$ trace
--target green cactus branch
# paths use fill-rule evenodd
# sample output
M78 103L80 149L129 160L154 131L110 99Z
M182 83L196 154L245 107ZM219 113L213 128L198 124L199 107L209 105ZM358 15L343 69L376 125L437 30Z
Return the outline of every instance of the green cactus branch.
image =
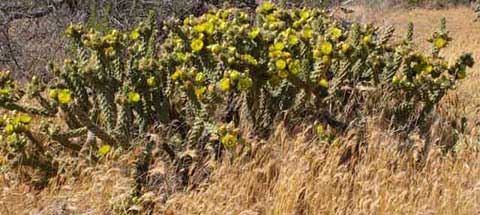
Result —
M47 116L51 116L56 112L52 112L48 110L30 106L17 104L17 103L6 102L1 104L0 103L0 107L4 108L5 109L13 111L17 111L29 114L36 115Z
M122 145L126 144L122 142L113 137L112 136L89 119L88 115L79 108L72 105L74 107L68 108L65 109L69 112L69 114L76 116L80 123L93 133L105 143L113 146Z

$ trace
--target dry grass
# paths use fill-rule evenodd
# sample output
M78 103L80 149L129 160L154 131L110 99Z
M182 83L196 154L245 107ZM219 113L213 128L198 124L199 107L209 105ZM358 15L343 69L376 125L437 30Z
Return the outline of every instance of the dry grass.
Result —
M444 157L437 148L430 150L424 164L416 161L416 149L409 153L400 153L393 146L395 141L374 129L369 132L369 143L364 155L358 159L355 168L347 168L338 164L342 154L351 141L346 141L342 147L331 147L308 141L302 135L290 139L280 127L276 136L269 140L267 145L256 153L251 161L245 163L225 164L217 170L211 184L203 191L179 194L169 201L170 210L178 214L331 214L478 214L480 210L479 154L469 149L454 157Z
M110 162L110 163L91 168L81 165L80 166L82 174L76 177L70 176L59 176L53 180L48 188L42 191L35 191L35 189L25 184L6 184L11 181L4 176L0 178L0 183L4 182L0 192L0 214L100 214L110 214L113 206L121 207L128 196L133 183L131 178L127 177L124 169L128 167L125 162ZM57 183L62 180L66 180L61 183Z
M368 130L368 147L351 168L338 164L346 148L353 144L358 133L354 131L344 137L342 146L327 146L309 139L309 135L300 134L296 137L289 134L280 126L273 137L265 143L249 142L255 146L255 152L233 162L228 159L218 166L209 182L192 191L176 192L165 204L165 187L156 187L154 191L155 212L159 214L239 214L243 215L266 214L449 214L480 214L480 155L477 148L472 146L477 144L477 109L480 104L479 63L467 79L462 82L457 91L450 94L442 104L442 110L457 116L466 116L469 122L469 134L461 137L462 146L458 153L445 156L437 146L426 152L421 151L424 143L420 138L412 137L410 141L416 145L411 151L400 153L397 148L397 140L387 132L371 124ZM112 211L112 207L121 208L132 186L132 181L124 171L131 163L131 157L125 156L115 161L104 162L96 167L82 169L82 174L74 177L60 176L43 191L34 191L26 185L12 182L8 175L0 176L0 214L115 214L123 211ZM418 44L423 44L428 35L437 27L439 17L446 16L454 41L446 51L447 59L465 50L473 52L476 60L480 63L480 23L472 22L475 16L470 8L453 8L448 10L378 11L359 10L364 14L355 18L382 24L394 24L402 32L410 19L416 24L416 36ZM154 169L163 169L159 161ZM161 174L168 175L168 171L162 170ZM419 45L424 51L429 48ZM63 181L60 186L55 181Z

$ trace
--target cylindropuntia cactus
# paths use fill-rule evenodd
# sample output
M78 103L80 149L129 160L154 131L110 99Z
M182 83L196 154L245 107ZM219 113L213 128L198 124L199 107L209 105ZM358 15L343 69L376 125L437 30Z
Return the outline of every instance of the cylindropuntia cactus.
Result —
M95 137L101 140L103 145L129 147L132 140L142 137L160 126L176 128L177 150L204 149L208 136L217 135L216 144L225 148L233 148L242 138L234 128L216 134L211 125L234 123L233 127L240 127L240 123L250 123L257 134L268 135L279 116L284 115L283 120L298 121L305 119L330 128L346 129L348 122L356 122L358 117L381 112L398 121L397 126L421 124L448 90L453 89L458 80L465 78L467 68L474 64L470 54L463 55L451 66L441 55L441 50L450 44L445 18L430 40L434 51L429 55L421 54L413 49L413 25L409 25L407 37L398 44L390 41L394 29L389 27L382 31L374 26L355 23L346 28L323 10L302 8L286 9L267 2L260 5L254 15L239 9L213 9L202 16L164 22L163 29L165 37L159 43L153 15L129 32L114 30L103 33L78 25L70 25L65 33L72 43L72 55L60 68L49 66L56 78L46 85L35 80L25 89L9 77L8 72L0 72L0 107L42 117L62 115L68 130L46 133L50 138L74 150L79 149L70 139L91 139ZM21 146L35 142L28 133L18 134L13 126L3 123L2 127L8 134L1 141L14 142ZM20 102L26 94L36 98L38 106L25 105Z

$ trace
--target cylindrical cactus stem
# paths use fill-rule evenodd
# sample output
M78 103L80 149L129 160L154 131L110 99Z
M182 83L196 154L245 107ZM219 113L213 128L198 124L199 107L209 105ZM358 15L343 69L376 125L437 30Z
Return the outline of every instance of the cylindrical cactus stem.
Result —
M187 97L188 95L189 100L193 105L197 111L201 109L201 105L197 98L197 97L195 93L195 91L192 85L189 85L186 91Z
M71 108L65 108L67 111L73 115L75 115L80 122L82 124L86 127L100 139L106 144L108 144L114 146L118 145L123 143L112 136L89 119L88 115L79 108L77 107L73 107Z
M446 17L441 17L440 24L440 25L439 29L441 34L446 34L448 33L446 25Z
M151 92L147 89L141 88L139 91L142 96L143 94L143 99L141 100L143 112L146 118L146 123L147 125L152 124L152 122L155 116L155 112L154 114L152 107L153 107L153 101Z
M154 141L149 141L146 145L144 149L141 153L137 158L135 162L135 167L134 176L135 182L134 193L131 193L136 197L141 196L142 188L145 184L146 183L147 175L150 165L152 158L152 151L155 145Z
M116 115L116 105L114 101L114 93L109 90L100 90L97 95L99 108L102 115L103 122L107 128L108 131L113 131L115 127Z
M75 95L76 95L77 100L79 100L82 108L85 110L83 111L88 111L89 105L90 107L90 102L88 98L89 98L86 87L86 81L79 75L75 75L72 75L71 85Z
M347 79L348 75L348 73L352 65L350 61L348 61L340 64L340 67L337 73L332 86L331 89L333 90L337 90L340 85Z
M408 45L409 45L413 44L414 36L414 25L411 21L410 23L409 21L408 26L407 32L405 40Z
M88 130L87 127L80 127L82 128L72 129L66 132L57 135L68 139L70 138L79 137L87 134Z
M190 130L187 141L188 145L196 145L197 142L200 138L204 129L204 125L203 121L201 117L195 117L192 127Z
M58 143L66 148L70 149L73 151L78 152L81 150L82 146L72 143L69 139L70 135L73 135L71 134L53 134L49 136L52 140L58 142ZM86 128L81 128L82 131L85 131L84 133L86 134ZM73 129L77 132L81 130L75 129ZM76 136L75 134L74 136Z
M117 136L118 139L122 139L122 141L127 142L130 140L131 136L130 130L128 126L130 126L132 123L133 114L131 106L127 103L119 106L119 110L116 128L115 127L115 132Z
M10 102L6 102L2 104L0 104L0 107L13 111L17 111L29 114L36 115L44 116L48 116L51 114L48 110L42 109L36 108L38 107L33 107L24 105L20 105L15 103Z
M42 107L45 110L49 112L49 115L52 115L56 113L57 109L53 107L55 106L53 105L39 93L35 93L34 96L35 98Z
M82 127L81 123L78 120L72 112L68 111L66 107L62 106L60 107L65 114L64 119L65 122L70 129L76 129Z
M385 45L389 42L392 37L395 31L395 29L392 25L388 25L390 26L387 26L379 41L380 44Z
M124 72L124 65L123 65L120 57L118 57L113 60L112 61L112 70L115 79L118 80L123 80L124 75L123 70Z
M316 96L317 97L321 97L320 92L317 90L313 88L306 82L295 76L289 76L288 79L288 81L298 88L305 90L306 93L308 94L312 94Z
M135 124L137 124L139 127L139 131L138 129L139 134L142 134L146 132L148 125L148 117L144 107L145 107L145 103L142 101L140 101L140 102L136 104L134 108L136 113Z
M387 81L392 80L396 73L400 68L402 64L403 59L401 55L397 54L395 54L392 64L387 66L387 70L383 79Z
M45 150L44 146L37 140L31 132L30 130L24 130L23 133L32 143L36 148L39 153L40 154L44 154Z
M169 100L164 94L162 90L163 89L154 89L152 93L153 103L157 116L160 121L160 122L165 123L169 122L170 118L170 107Z

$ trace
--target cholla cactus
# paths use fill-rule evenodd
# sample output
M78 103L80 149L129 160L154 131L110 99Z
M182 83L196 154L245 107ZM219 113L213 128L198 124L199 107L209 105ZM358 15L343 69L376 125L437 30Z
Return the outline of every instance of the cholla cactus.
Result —
M258 7L255 16L236 9L212 10L199 18L189 17L182 22L175 20L166 24L165 30L170 32L161 49L162 69L169 73L174 85L171 93L183 94L185 99L176 101L201 110L205 105L222 100L226 102L231 95L245 99L247 114L256 127L267 119L269 127L280 111L294 107L298 109L299 104L281 102L301 95L304 109L310 105L318 113L326 111L329 115L345 121L352 121L356 114L347 114L345 105L358 110L347 110L352 113L365 109L365 101L371 101L370 97L379 95L360 89L377 88L385 88L383 95L400 103L415 103L420 106L432 106L464 75L465 68L471 66L472 58L467 54L462 57L463 62L448 66L446 61L440 57L440 52L450 41L443 18L440 30L433 35L432 43L434 48L431 56L425 56L415 52L413 48L413 25L409 25L409 32L405 41L400 44L393 44L389 41L394 30L391 26L382 33L375 26L354 24L348 29L338 24L337 21L318 9L282 9L271 3L264 3ZM351 100L363 97L363 100Z
M69 130L63 132L60 126L56 126L47 121L38 132L42 139L47 139L76 152L80 152L82 145L81 141L86 141L88 132L102 140L103 144L128 147L130 140L144 134L149 127L154 125L154 121L165 122L169 120L169 109L168 100L165 96L163 84L167 78L160 73L158 66L158 61L155 57L156 43L156 32L154 28L153 15L147 20L130 32L124 33L115 30L102 34L93 30L86 29L81 25L72 25L67 28L66 36L72 40L73 58L65 60L63 67L59 68L52 65L48 66L56 78L46 85L34 79L30 84L23 88L9 77L9 73L2 72L0 78L2 88L0 92L0 106L9 110L21 112L32 115L38 115L46 118L59 114L65 122ZM28 129L20 129L22 136L17 132L8 135L2 140L14 142L19 146L18 154L30 144L38 146L34 153L42 158L44 150L39 150L43 144L35 140ZM39 107L26 105L21 101L25 99L34 98L37 102ZM10 132L12 125L6 124L6 128Z
M168 102L164 95L162 85L165 79L158 69L158 62L155 58L156 42L155 37L157 32L154 28L153 15L147 21L142 23L130 33L123 33L113 30L103 35L92 30L88 30L80 25L71 25L66 31L67 37L71 38L76 51L75 58L66 61L62 70L58 71L59 81L55 84L56 88L51 90L59 90L58 98L53 95L61 104L61 108L73 119L77 119L79 126L86 126L98 137L109 144L125 144L137 135L144 133L154 120L168 121ZM60 93L67 94L68 89L68 99L61 102Z
M385 113L387 119L394 119L398 127L422 123L449 89L453 89L458 80L465 78L467 68L473 65L471 54L464 54L451 66L441 55L441 51L451 40L446 29L446 21L442 19L439 31L435 32L430 40L433 48L432 54L426 56L414 50L412 24L405 39L397 44L391 42L393 27L382 30L372 25L354 23L347 28L321 9L285 9L268 2L260 5L254 14L238 9L214 9L199 17L190 16L182 20L170 20L163 24L166 37L158 45L152 16L130 32L110 31L103 34L76 24L66 29L66 36L72 40L72 59L66 59L62 68L50 67L56 78L46 85L34 80L27 88L20 87L4 72L0 77L0 107L46 118L60 113L69 130L65 131L55 126L46 126L39 132L63 146L78 152L88 133L112 147L128 147L132 140L143 136L157 127L172 127L172 137L162 137L168 142L178 151L205 151L211 144L230 149L241 143L240 123L251 123L257 134L268 135L277 119L292 121L308 120L329 129L346 129L348 124L370 114ZM27 142L42 148L25 131L17 144L23 147ZM39 108L20 105L23 97L36 98ZM188 160L172 154L173 149L169 153L183 167Z

